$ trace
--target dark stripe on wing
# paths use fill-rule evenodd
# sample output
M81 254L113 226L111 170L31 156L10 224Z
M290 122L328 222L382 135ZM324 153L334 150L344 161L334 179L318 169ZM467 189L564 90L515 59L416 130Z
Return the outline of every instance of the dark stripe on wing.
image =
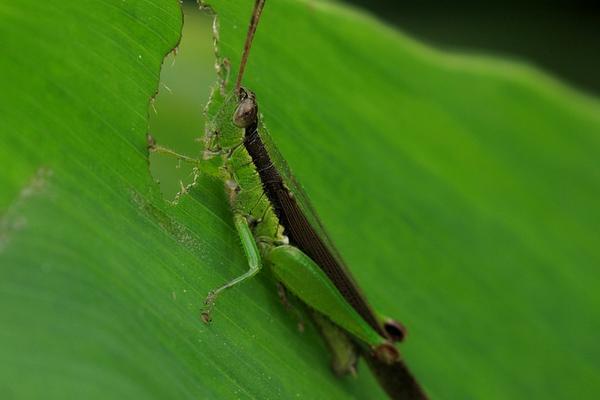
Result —
M391 399L398 400L426 400L427 396L406 365L401 359L391 364L387 364L378 359L371 351L363 351L362 354L368 363L370 368L381 386L386 392Z
M295 199L286 186L282 177L274 166L264 145L258 133L257 125L254 124L246 128L246 135L244 144L253 161L262 181L263 187L292 245L296 246L317 263L348 302L370 326L383 337L387 336L362 294L345 268L341 265L341 261L335 257L310 223Z

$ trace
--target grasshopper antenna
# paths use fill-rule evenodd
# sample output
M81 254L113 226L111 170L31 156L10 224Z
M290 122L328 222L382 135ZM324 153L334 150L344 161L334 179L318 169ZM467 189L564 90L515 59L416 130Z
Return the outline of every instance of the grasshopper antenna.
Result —
M241 81L243 76L249 53L252 43L263 8L266 0L256 0L255 3L245 43L242 57L235 88L236 93L240 94Z

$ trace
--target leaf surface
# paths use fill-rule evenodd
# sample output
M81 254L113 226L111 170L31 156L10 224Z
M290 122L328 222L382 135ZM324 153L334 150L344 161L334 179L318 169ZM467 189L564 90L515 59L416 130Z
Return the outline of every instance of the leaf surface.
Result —
M443 54L425 47L362 14L331 3L283 0L267 2L244 82L256 92L266 126L314 204L338 249L375 307L403 321L409 329L408 341L400 347L409 365L434 398L586 398L598 392L599 353L594 333L600 329L598 287L600 199L600 105L530 68L498 60ZM330 375L325 347L311 327L300 335L293 316L281 307L271 278L266 273L220 298L211 327L201 324L198 310L207 291L246 269L220 182L202 177L197 187L176 206L167 205L149 172L146 140L148 100L157 91L160 61L178 43L182 17L178 1L34 1L0 5L0 42L7 57L0 58L3 93L0 103L0 236L0 389L1 397L174 398L372 398L383 395L363 364L358 379L339 380ZM218 54L231 62L230 85L237 69L252 2L211 1L219 22Z

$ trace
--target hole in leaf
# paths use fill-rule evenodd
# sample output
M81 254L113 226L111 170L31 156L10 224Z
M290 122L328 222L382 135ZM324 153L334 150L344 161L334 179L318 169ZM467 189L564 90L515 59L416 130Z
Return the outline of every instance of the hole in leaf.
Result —
M158 93L149 110L149 133L157 144L189 157L199 158L202 148L200 139L203 135L204 121L203 109L208 100L211 85L215 82L213 41L212 36L212 17L199 9L195 2L187 1L182 4L184 21L181 41L176 51L168 55L163 62ZM191 183L193 165L179 161L174 157L150 152L150 170L153 176L159 183L164 199L173 199L182 186Z

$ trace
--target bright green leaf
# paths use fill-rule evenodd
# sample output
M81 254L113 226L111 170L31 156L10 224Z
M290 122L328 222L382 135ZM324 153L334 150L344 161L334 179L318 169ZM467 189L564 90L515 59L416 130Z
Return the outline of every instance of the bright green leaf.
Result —
M584 398L597 393L600 353L593 334L600 329L598 284L600 208L600 105L526 67L495 60L439 54L361 14L329 3L279 0L267 2L244 83L256 92L266 125L315 204L332 237L374 305L406 323L410 337L401 348L408 363L434 398ZM246 268L220 183L206 178L175 207L164 202L149 172L146 139L148 101L157 89L160 61L178 42L181 18L178 1L23 1L0 6L0 39L4 56L0 60L3 94L0 104L0 282L0 396L59 398L372 398L383 395L363 364L358 379L337 380L329 371L326 349L311 327L299 334L294 316L282 309L268 273L220 297L211 327L199 321L200 304L207 291ZM231 61L230 85L235 76L252 1L213 0L219 23L219 55Z

